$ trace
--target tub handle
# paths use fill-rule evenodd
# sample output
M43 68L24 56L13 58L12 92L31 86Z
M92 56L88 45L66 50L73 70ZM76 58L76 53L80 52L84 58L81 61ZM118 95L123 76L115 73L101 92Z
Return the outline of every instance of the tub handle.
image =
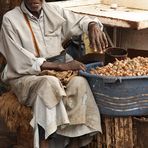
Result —
M122 79L117 77L110 77L112 78L108 77L110 78L103 78L103 82L106 83L114 83L118 81L118 79L120 83L122 83Z

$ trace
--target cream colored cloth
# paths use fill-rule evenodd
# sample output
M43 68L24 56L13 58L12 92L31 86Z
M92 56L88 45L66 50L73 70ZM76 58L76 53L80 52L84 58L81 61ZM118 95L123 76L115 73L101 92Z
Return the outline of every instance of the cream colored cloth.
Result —
M84 16L72 13L71 11L65 10L59 7L45 3L43 5L43 9L39 19L35 18L26 8L22 1L21 10L19 6L4 15L2 25L0 36L0 51L5 57L7 61L7 65L4 70L2 77L3 81L5 81L11 84L13 90L21 103L31 106L33 106L33 117L31 124L34 128L35 133L34 148L38 148L39 146L38 131L37 124L40 124L45 130L46 138L50 135L56 131L57 133L62 135L71 137L75 137L83 135L97 131L101 131L100 118L98 109L93 96L90 90L89 86L87 82L84 78L80 77L76 77L72 78L65 90L63 86L60 81L56 77L52 76L36 76L41 72L40 67L47 57L51 57L59 54L63 49L61 43L66 39L74 35L79 35L83 32L87 32L88 27L88 23L94 20ZM23 16L23 12L27 14L33 31L36 39L38 43L40 50L41 57L35 57L36 54L33 42L31 33L27 25Z
M67 85L65 90L62 86L60 82L56 77L52 76L27 76L22 78L10 81L14 92L18 95L19 94L23 94L27 96L25 101L23 100L24 103L33 106L33 118L31 124L34 128L35 133L34 140L34 148L38 148L39 135L38 134L38 124L45 129L45 138L49 137L52 133L56 132L61 135L69 137L76 137L84 135L95 132L101 131L100 114L89 86L85 78L78 76L73 77ZM54 102L54 97L52 93L58 94ZM51 108L51 104L55 104Z

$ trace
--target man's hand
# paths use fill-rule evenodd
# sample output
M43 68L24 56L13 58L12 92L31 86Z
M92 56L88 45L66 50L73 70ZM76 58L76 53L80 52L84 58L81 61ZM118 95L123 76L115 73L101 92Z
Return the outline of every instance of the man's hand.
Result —
M85 71L86 69L85 65L82 63L78 61L74 60L71 61L66 63L59 63L49 62L45 61L41 66L41 71L45 70L49 70L64 71L71 70L76 71L77 70L81 70Z
M88 26L88 34L90 43L90 47L94 49L95 52L103 53L106 47L108 47L108 42L105 34L100 28L97 24L96 22L90 22Z
M73 71L77 70L81 70L85 71L86 69L86 68L84 64L78 61L74 60L71 61L66 63L61 64L60 67L61 70L73 70Z

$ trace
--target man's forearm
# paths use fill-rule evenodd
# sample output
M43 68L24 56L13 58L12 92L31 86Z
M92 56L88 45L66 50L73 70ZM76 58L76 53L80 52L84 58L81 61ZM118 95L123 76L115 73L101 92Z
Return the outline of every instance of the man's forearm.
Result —
M61 64L53 62L49 62L45 61L41 66L41 71L46 70L61 70L61 65L60 67Z
M84 64L78 61L74 60L71 61L66 63L59 63L49 62L45 61L41 66L41 71L46 70L53 70L60 71L75 70L73 71L78 70L85 70L86 69Z

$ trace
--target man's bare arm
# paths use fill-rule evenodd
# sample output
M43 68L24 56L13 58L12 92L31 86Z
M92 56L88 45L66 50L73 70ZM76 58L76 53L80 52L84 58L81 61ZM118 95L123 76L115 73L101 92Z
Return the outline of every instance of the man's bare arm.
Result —
M41 66L41 71L46 70L55 70L59 71L74 70L85 70L86 68L84 64L78 61L74 60L71 61L66 63L59 63L49 62L45 61Z

